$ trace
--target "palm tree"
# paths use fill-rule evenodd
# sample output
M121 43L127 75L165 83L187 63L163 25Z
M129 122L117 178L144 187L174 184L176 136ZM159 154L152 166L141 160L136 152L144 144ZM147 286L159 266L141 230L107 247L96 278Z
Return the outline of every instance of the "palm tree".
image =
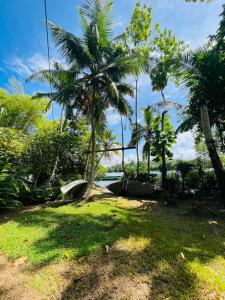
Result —
M89 187L92 188L95 175L96 149L96 133L99 121L102 117L102 111L111 106L118 110L123 115L125 115L129 106L126 100L120 97L119 90L127 89L126 84L120 84L125 77L133 72L135 65L135 61L134 57L130 57L126 51L116 46L112 38L112 21L109 14L112 7L112 2L108 0L103 1L99 0L86 0L80 8L80 14L83 26L83 37L79 38L74 35L49 22L54 42L69 65L76 64L82 71L78 79L76 78L72 79L65 89L61 91L61 95L65 92L69 99L75 99L76 108L83 110L85 106L85 113L90 120L91 128L91 164L89 180Z
M157 59L152 59L147 67L147 70L150 76L153 91L159 91L161 94L162 100L153 104L149 106L149 108L155 111L161 112L161 129L162 135L166 129L167 131L166 125L168 124L168 120L166 116L167 112L174 109L178 110L182 110L182 105L179 104L175 102L166 100L164 93L164 90L167 85L168 81L168 71L164 63L161 61ZM162 186L165 187L166 185L167 172L166 159L166 153L165 144L161 142L161 148L162 170Z
M60 127L59 125L60 132L62 132L67 120L71 114L72 107L74 106L74 99L71 99L68 93L65 92L69 83L73 78L77 79L79 75L79 69L77 64L72 64L70 68L67 70L60 64L58 62L54 62L52 70L41 70L31 75L27 79L27 81L33 81L50 84L51 88L51 92L47 92L37 93L32 98L48 98L50 99L46 109L50 107L53 102L55 102L61 106ZM54 164L52 173L49 179L49 186L53 182L55 177L59 162L59 156L57 155L56 159ZM63 121L63 115L65 112L65 118Z
M113 148L117 146L122 146L116 140L117 136L114 134L113 134L111 130L107 128L104 132L99 134L98 139L99 140L97 145L96 148L100 150L106 150L100 153L99 154L96 163L95 169L97 170L98 166L100 162L103 158L110 161L113 153L116 155L119 155L119 151L114 151L112 152L106 151Z
M144 119L143 120L144 124L143 125L139 124L135 125L132 132L132 135L130 144L131 146L136 145L137 141L139 142L144 139L144 144L142 153L143 155L143 159L148 161L147 162L148 170L148 174L150 174L151 153L152 140L154 132L154 128L156 124L156 119L154 118L153 111L147 107L148 108L146 108L142 110Z
M41 83L48 84L51 86L52 90L51 92L39 92L34 95L33 98L49 98L49 102L46 109L50 107L53 102L55 102L61 106L60 127L60 131L64 130L63 129L63 124L66 120L70 113L72 106L74 106L73 99L70 98L68 94L64 92L72 78L78 78L80 70L76 64L73 64L69 69L65 69L64 66L57 62L54 62L52 70L41 70L31 75L27 78L27 82L33 81ZM65 118L63 121L63 114L65 114Z
M189 104L186 116L184 121L179 128L180 131L185 131L197 126L203 133L209 154L220 188L222 201L225 201L225 172L222 163L218 154L215 141L212 132L212 127L223 125L225 109L224 100L225 90L224 77L225 79L224 66L224 62L223 55L215 48L210 49L200 49L190 55L186 55L181 62L181 70L183 73L183 84L189 89ZM221 141L223 147L223 138ZM219 131L221 130L220 126Z

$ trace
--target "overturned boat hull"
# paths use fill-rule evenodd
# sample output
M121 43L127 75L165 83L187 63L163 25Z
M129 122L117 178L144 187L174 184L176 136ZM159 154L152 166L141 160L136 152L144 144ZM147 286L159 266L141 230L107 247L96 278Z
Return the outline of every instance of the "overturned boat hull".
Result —
M80 198L83 194L86 189L88 182L84 180L77 180L70 183L63 187L61 187L61 191L63 195L63 198L64 202L72 202Z
M123 182L115 182L106 187L112 192L117 195L123 195L139 197L149 197L156 196L160 194L161 190L160 188L152 184L148 183L144 183L136 181L130 181L126 184L123 184Z

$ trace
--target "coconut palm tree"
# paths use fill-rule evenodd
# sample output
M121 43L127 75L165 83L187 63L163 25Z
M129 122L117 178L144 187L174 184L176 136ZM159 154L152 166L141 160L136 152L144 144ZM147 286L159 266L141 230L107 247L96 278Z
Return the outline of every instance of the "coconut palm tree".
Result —
M71 79L70 83L59 94L65 94L76 103L76 108L83 110L85 106L85 112L90 120L91 128L91 164L89 182L89 187L92 188L95 175L96 147L96 133L99 121L102 117L101 111L111 106L118 110L122 115L126 114L129 106L126 100L120 97L119 89L128 89L125 84L121 85L120 82L129 74L133 72L135 65L135 58L130 56L126 51L116 46L112 37L112 21L110 17L110 12L112 8L112 2L108 0L103 1L99 0L86 0L81 6L79 10L83 26L83 37L80 38L71 33L65 31L61 28L49 22L54 42L69 65L76 64L82 72L78 78Z
M27 78L27 82L34 81L51 85L51 92L41 92L35 94L32 98L49 98L49 102L46 109L50 107L53 102L55 102L61 106L60 126L59 127L61 133L63 128L66 124L68 118L71 116L72 108L74 105L74 99L71 99L69 94L65 92L70 81L78 78L79 74L79 68L76 63L72 64L68 70L65 69L63 65L59 64L58 62L54 62L53 69L49 70L41 70L31 75ZM56 159L54 164L52 173L49 179L49 186L53 182L55 177L59 161L59 156L57 155ZM65 113L65 119L62 118Z
M146 108L142 110L143 114L143 126L142 124L138 124L133 127L132 135L130 145L132 146L136 145L137 141L139 142L143 140L144 142L142 153L143 157L143 160L147 160L148 172L149 175L150 173L151 153L152 140L154 132L154 128L156 124L156 119L153 114L153 111L147 107L148 108Z
M221 133L221 124L223 130L223 126L225 111L224 99L225 91L225 84L224 80L225 76L224 61L224 56L215 48L208 49L199 49L194 53L185 56L181 63L181 70L183 74L183 83L189 91L189 103L187 113L184 121L181 125L179 129L181 131L189 130L195 126L203 133L210 157L220 188L222 198L225 202L225 171L217 151L216 144L212 132L212 126L219 127L220 136L222 147L223 145L223 131Z
M51 92L39 92L34 95L33 98L49 98L49 102L46 109L48 109L54 101L61 106L60 127L60 131L64 130L63 129L63 124L66 120L70 113L72 105L74 107L73 99L70 98L69 95L64 92L72 78L78 78L80 70L76 64L73 64L69 69L65 69L63 65L55 61L51 70L41 70L31 75L27 78L27 82L35 81L35 82L47 84L51 85ZM63 121L63 114L65 115L65 119Z
M103 152L99 153L96 163L96 171L97 169L99 164L103 158L110 161L112 157L112 154L119 155L119 150L111 152L107 151L108 150L122 145L116 141L117 137L116 135L112 133L112 129L111 131L108 127L103 133L100 133L97 139L98 139L97 149L101 150L105 150Z

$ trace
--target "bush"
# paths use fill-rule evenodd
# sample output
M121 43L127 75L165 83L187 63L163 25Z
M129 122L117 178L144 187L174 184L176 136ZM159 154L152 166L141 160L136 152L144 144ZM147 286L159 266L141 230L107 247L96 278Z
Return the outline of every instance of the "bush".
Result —
M203 180L199 177L199 173L198 170L191 170L187 175L185 179L185 186L188 191L192 190L196 190L199 189L200 185L200 181Z
M60 187L55 187L43 186L39 186L41 187L34 188L32 191L32 198L34 203L42 203L46 201L53 201L59 199L59 198L61 194Z
M206 171L204 175L204 181L203 179L202 189L207 193L211 193L209 192L216 191L218 189L218 185L217 180L215 174L215 172L213 171Z
M204 192L204 194L208 194L208 195L212 192L216 192L218 188L218 185L216 177L214 171L207 171L203 172L202 176L199 176L199 171L197 170L192 170L187 176L185 180L185 186L189 191L192 190L200 190Z
M176 206L177 202L177 194L179 190L179 181L178 183L176 176L175 178L175 174L171 174L166 180L166 190L162 193L162 197L161 195L163 201L167 202L167 205L172 206Z
M16 177L13 173L11 165L3 162L1 162L0 165L0 209L8 209L17 208L21 206L22 204L19 200L19 194L21 190L22 189L26 189L28 192L29 188L25 182L21 179L16 178Z

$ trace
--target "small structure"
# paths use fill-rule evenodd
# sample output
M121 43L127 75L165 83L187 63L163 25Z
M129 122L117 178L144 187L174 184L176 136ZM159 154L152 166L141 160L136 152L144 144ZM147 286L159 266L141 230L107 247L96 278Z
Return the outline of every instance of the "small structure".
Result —
M83 180L77 180L72 182L71 182L68 184L62 187L61 186L61 191L63 195L63 198L64 202L72 202L80 197L81 193L83 192L86 187L88 183L87 181Z

